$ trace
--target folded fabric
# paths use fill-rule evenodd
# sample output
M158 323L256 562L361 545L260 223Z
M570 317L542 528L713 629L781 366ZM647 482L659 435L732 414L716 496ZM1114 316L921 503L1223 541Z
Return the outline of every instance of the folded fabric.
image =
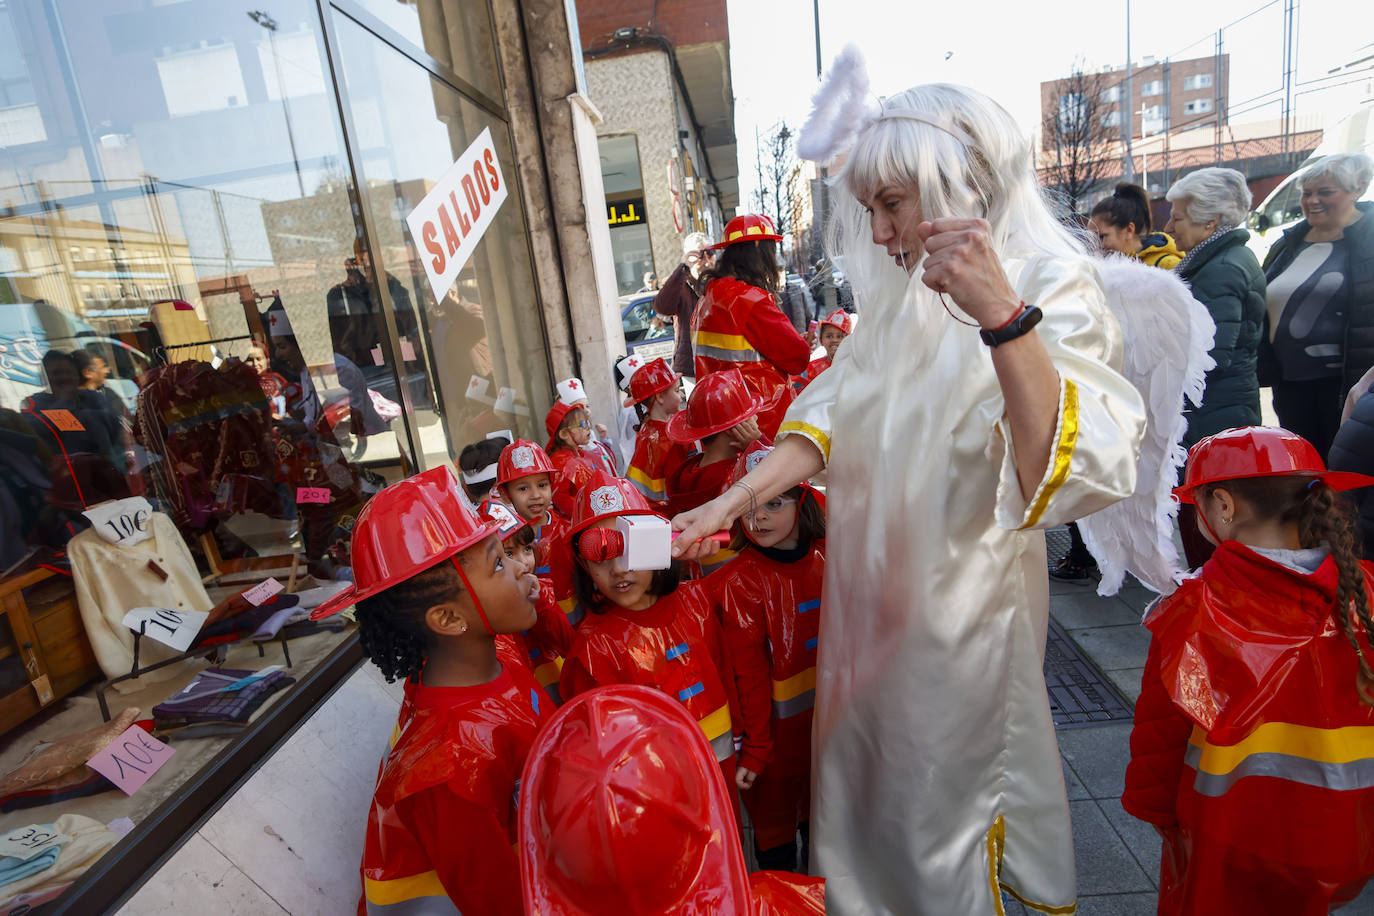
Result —
M4 891L15 895L36 894L68 885L87 870L90 865L118 841L119 837L100 822L81 815L65 814L58 817L51 826L54 830L72 838L61 850L56 862L43 870L29 874L4 886ZM12 908L7 903L0 906L0 912L10 912Z
M16 793L29 790L57 779L74 770L84 769L87 761L110 743L138 719L140 711L136 706L122 711L114 720L76 734L67 736L35 747L16 769L0 778L0 798L7 798Z
M280 610L266 619L251 635L251 639L256 642L264 642L274 639L283 626L287 624L291 618L306 613L295 607L288 607Z
M316 587L298 590L294 593L299 599L301 609L312 610L328 598L339 592L349 584L347 581L327 580L322 580Z
M199 673L189 685L152 710L159 728L198 722L218 721L245 722L269 695L292 684L294 680L277 667L262 671L209 668Z
M200 639L233 633L254 631L267 620L283 610L295 608L300 602L299 595L282 593L275 596L261 605L249 608L235 615L205 626L198 635Z
M27 858L11 856L0 856L0 886L9 884L52 867L58 859L62 848L62 844L55 844L43 848Z
M82 771L73 771L54 780L0 798L0 813L8 813L13 811L34 808L98 794L115 789L115 785L102 775L83 766Z

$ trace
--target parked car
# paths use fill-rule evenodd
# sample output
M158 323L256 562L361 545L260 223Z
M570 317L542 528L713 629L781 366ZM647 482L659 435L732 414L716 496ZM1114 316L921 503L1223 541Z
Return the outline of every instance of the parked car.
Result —
M111 370L105 386L116 392L131 413L135 410L138 389L134 379L150 367L150 359L143 352L117 339L101 335L94 327L45 301L0 304L0 406L16 410L25 398L45 388L41 362L43 355L51 349L71 350L82 348L104 359Z
M654 292L630 294L620 298L622 325L628 352L640 355L646 362L661 357L671 362L674 349L674 329L672 323L655 312L653 307Z

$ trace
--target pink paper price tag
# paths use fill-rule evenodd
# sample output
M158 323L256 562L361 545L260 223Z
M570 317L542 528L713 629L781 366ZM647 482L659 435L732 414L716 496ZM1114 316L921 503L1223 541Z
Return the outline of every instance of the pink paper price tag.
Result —
M174 752L172 748L154 738L138 726L133 725L87 762L90 767L108 778L127 795L132 795L146 783L148 779L162 767Z
M242 593L242 597L251 604L255 606L260 606L285 589L283 584L274 578L270 578Z
M297 487L296 502L300 504L327 504L331 502L331 493L327 487Z

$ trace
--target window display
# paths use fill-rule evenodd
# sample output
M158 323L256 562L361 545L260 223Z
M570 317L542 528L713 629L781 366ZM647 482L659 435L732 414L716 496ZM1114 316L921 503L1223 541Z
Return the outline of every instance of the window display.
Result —
M452 288L436 302L404 218L473 139L488 130L506 182L518 181L488 9L483 3L274 0L270 10L219 0L39 0L0 8L0 343L0 849L11 832L27 837L16 869L0 869L0 911L69 891L88 910L105 909L253 767L360 659L355 626L345 614L310 622L310 611L351 581L348 545L356 513L386 484L457 459L464 446L497 429L534 435L552 386L521 197L514 187ZM115 779L87 763L113 747Z

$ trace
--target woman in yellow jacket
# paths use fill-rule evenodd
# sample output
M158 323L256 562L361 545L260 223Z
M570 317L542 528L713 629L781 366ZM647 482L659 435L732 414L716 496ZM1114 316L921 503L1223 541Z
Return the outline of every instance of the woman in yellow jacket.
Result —
M1089 228L1097 237L1103 249L1137 257L1148 265L1172 270L1184 256L1173 240L1167 233L1152 231L1152 219L1147 192L1141 186L1130 183L1116 184L1113 194L1099 202L1091 212Z

